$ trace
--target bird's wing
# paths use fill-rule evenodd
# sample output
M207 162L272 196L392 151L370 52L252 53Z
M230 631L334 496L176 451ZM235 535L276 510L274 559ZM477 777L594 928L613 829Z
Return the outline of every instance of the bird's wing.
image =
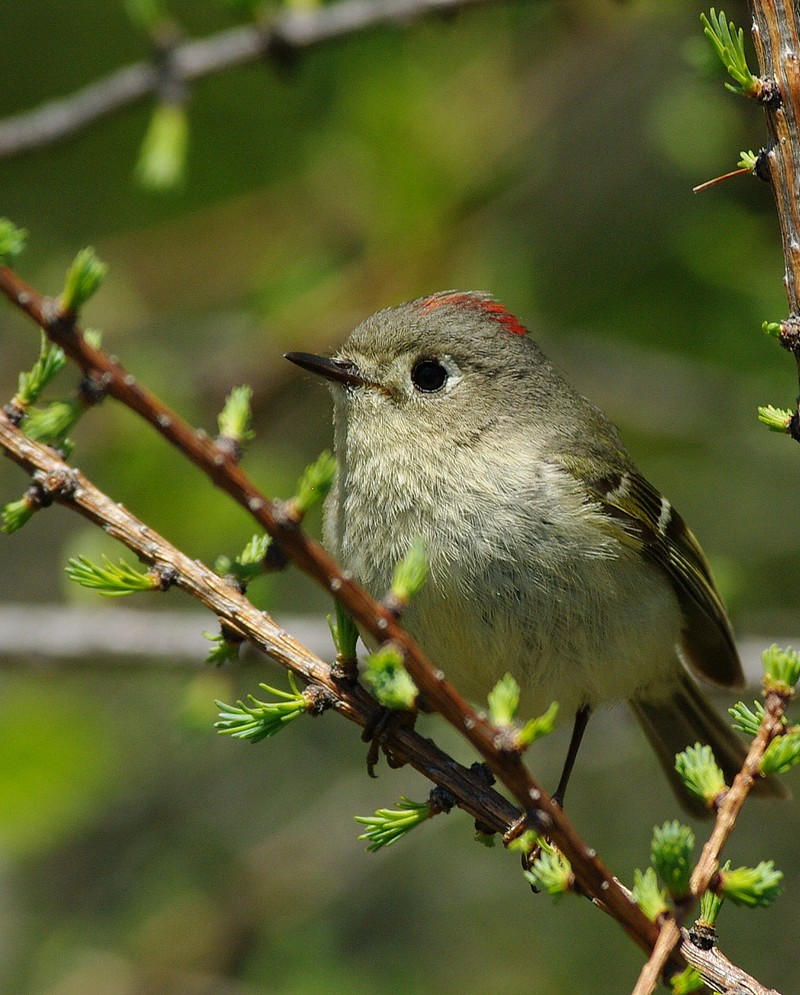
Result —
M683 650L688 663L706 679L726 687L743 685L744 680L731 626L714 581L709 564L697 540L670 502L631 466L583 482L608 519L610 527L621 541L640 550L642 554L663 569L673 585L684 615ZM575 473L565 460L565 468Z

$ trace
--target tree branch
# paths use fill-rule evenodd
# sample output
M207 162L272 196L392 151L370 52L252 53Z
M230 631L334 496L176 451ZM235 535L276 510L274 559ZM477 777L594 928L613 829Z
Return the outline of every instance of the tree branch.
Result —
M93 485L83 474L59 458L50 449L29 439L16 427L6 413L0 410L0 449L32 476L54 501L76 511L149 564L169 568L177 586L215 614L222 624L243 635L253 646L308 682L325 690L333 709L362 727L374 724L381 711L376 702L359 686L334 676L330 665L312 653L266 613L256 609L238 589L202 563L188 557L127 510ZM438 785L452 793L461 808L493 830L504 835L519 819L521 813L477 776L411 730L398 729L391 740L393 751Z
M391 640L401 651L409 673L429 704L467 739L518 803L530 827L552 838L570 862L582 891L607 908L629 934L649 955L658 935L657 927L635 905L596 854L581 839L568 819L530 774L517 753L502 749L500 731L472 708L429 660L386 608L355 583L319 544L310 539L293 521L282 504L268 500L247 477L226 449L217 445L205 432L194 430L138 382L117 360L87 343L72 315L61 313L57 300L43 296L6 267L0 267L0 290L43 329L103 392L113 395L149 422L161 435L180 450L250 514L271 535L285 555L335 597L379 644Z
M752 741L741 770L718 804L715 824L691 876L689 898L678 905L673 915L666 918L661 927L658 941L641 973L632 995L649 995L655 988L672 952L686 934L681 927L699 898L712 884L719 867L721 854L736 825L736 821L755 782L760 776L760 765L770 743L784 731L783 717L791 695L770 691L766 698L764 715L757 734ZM724 991L742 991L751 995L764 995L772 991L747 978L747 984L755 987L729 988Z
M170 70L175 79L187 84L201 78L258 61L277 51L299 52L318 45L384 25L403 24L419 18L445 14L498 0L339 0L333 4L304 11L291 11L281 14L269 26L246 25L222 32L208 38L177 44L170 52ZM35 109L0 122L0 158L9 158L62 140L87 127L92 123L159 91L161 75L156 61L141 61L122 68L66 97L50 101Z
M800 182L800 63L798 56L800 29L797 5L789 0L750 0L753 17L752 34L762 77L775 79L779 99L764 104L770 140L766 159L779 222L785 265L785 284L789 306L789 315L781 324L778 338L781 344L794 355L800 381L800 203L797 196ZM800 441L800 398L789 428L790 433L796 441Z
M57 300L44 297L8 269L0 266L0 289L55 340L95 383L140 414L258 520L300 567L339 598L355 618L380 641L390 639L403 649L406 666L429 703L469 740L518 802L519 810L485 784L476 773L461 766L411 730L397 729L388 738L393 752L455 797L459 806L483 825L510 838L527 825L550 837L570 861L579 889L616 920L649 956L659 940L660 928L644 916L627 891L579 836L571 823L527 771L518 754L502 749L502 732L469 707L386 610L342 573L329 556L287 517L282 505L264 498L223 447L218 447L204 432L192 429L143 387L114 359L87 344L71 316L60 313ZM170 569L177 584L260 650L310 682L317 683L330 697L331 707L363 727L374 722L377 704L361 687L333 675L330 666L312 654L217 574L181 553L118 504L96 489L83 475L46 448L28 439L3 412L0 416L0 447L31 475L53 500L76 510L134 551L145 562ZM711 959L683 934L680 948L666 958L675 970L693 963L712 987L739 981L741 993L766 991L755 980L723 958Z

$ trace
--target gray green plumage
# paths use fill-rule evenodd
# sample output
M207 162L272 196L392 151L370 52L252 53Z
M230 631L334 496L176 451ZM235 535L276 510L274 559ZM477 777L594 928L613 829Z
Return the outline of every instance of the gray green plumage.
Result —
M532 715L556 699L567 716L618 700L630 703L681 801L695 814L704 814L682 787L673 771L674 753L697 741L710 743L729 779L744 759L743 746L714 711L687 671L722 687L740 687L744 680L730 625L701 546L666 499L641 476L608 419L566 382L514 317L487 294L447 291L378 312L355 329L332 361L296 353L289 357L329 380L333 387L337 480L326 503L325 542L356 579L379 598L388 590L394 567L417 537L424 537L430 561L430 580L408 608L404 622L438 667L468 696L481 702L499 677L511 670L523 689L523 707ZM763 794L783 795L776 781L760 783Z

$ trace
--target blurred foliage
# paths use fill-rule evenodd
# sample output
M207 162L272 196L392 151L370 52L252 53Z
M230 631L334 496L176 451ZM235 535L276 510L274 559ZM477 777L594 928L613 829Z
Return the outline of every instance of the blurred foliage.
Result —
M549 353L620 426L638 463L690 521L713 561L740 632L779 641L796 636L800 531L796 526L797 453L756 421L757 405L793 403L793 366L760 329L785 313L780 249L769 189L744 178L694 197L691 186L734 167L741 148L758 148L765 132L759 110L725 92L692 2L530 1L371 32L284 62L269 61L202 82L191 92L186 180L174 195L143 191L132 176L153 104L129 109L62 144L0 163L0 211L31 233L19 270L40 289L57 294L75 250L92 243L110 274L85 311L111 351L180 413L211 432L231 386L252 385L255 438L244 457L247 471L270 493L288 498L301 471L331 441L328 392L281 359L284 349L326 350L378 307L448 287L490 289L524 320ZM295 723L281 738L252 748L214 735L214 699L237 700L259 682L246 663L190 678L155 671L108 674L89 660L79 673L5 671L0 728L0 888L0 990L42 995L158 993L459 992L616 993L632 986L641 957L621 932L576 898L552 905L531 895L512 857L473 846L469 820L455 812L425 825L389 853L366 857L350 817L425 790L407 770L367 780L358 736L335 717ZM80 469L194 557L235 556L252 534L252 523L131 415L109 401L86 415L73 433ZM149 52L147 38L129 22L122 0L0 4L0 117L65 93ZM654 763L627 718L615 712L594 721L569 803L577 824L619 874L645 862L652 826L676 815ZM86 592L68 591L62 568L69 556L118 557L117 547L76 518L54 508L1 544L3 600L86 599ZM792 988L794 954L777 904L753 924L741 910L725 909L719 924L725 950L767 984ZM735 864L771 858L786 872L787 902L797 895L797 806L772 810L755 802L736 835ZM37 331L5 306L0 311L0 385L7 400L38 351ZM253 600L276 611L330 611L328 600L294 571L252 584ZM183 0L167 6L190 37L235 24L237 4ZM554 780L565 741L559 732L533 748L531 762ZM0 502L18 498L27 482L9 463L0 470ZM66 396L78 377L69 371L57 381ZM184 603L175 592L158 601L173 608ZM746 25L743 4L725 12Z

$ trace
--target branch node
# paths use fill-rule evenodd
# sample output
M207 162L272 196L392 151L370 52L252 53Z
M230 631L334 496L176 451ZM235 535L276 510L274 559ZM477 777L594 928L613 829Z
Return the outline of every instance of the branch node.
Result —
M165 592L177 582L179 576L177 571L173 566L166 564L154 564L150 570L151 575L157 580L157 590Z
M274 516L277 523L284 528L296 528L301 522L303 517L295 502L290 499L285 501L274 501Z
M170 22L153 36L154 65L157 76L156 89L161 102L180 106L186 103L188 92L187 82L180 70L179 62L176 56L176 50L183 40L182 33L175 22Z
M457 803L455 796L448 789L440 785L430 791L429 800L430 817L442 813L449 813Z
M314 717L320 716L327 710L335 705L336 699L333 693L328 689L321 685L315 684L310 684L303 690L303 696L308 704L308 714Z
M771 183L770 157L770 148L763 148L758 151L752 172L755 177L764 182Z
M79 395L82 401L88 406L93 406L102 402L107 395L108 389L107 377L92 371L80 381L78 389Z
M54 500L59 499L67 500L73 496L77 489L78 485L77 479L74 471L64 468L58 468L46 473L37 472L33 476L33 485L29 492L32 498L40 508L48 507Z
M3 406L3 411L15 428L19 428L20 424L26 413L24 408L23 408L12 400Z
M237 628L229 621L220 619L220 633L225 641L232 644L242 644L247 638L244 632Z
M773 111L782 105L782 97L779 85L777 79L773 76L769 75L758 78L758 89L756 95L756 101L768 110Z
M218 465L222 465L227 459L238 464L241 460L243 452L242 447L238 440L227 436L218 435L214 441L215 446L219 452L219 456L214 458L216 463L218 459Z
M526 816L522 816L510 826L502 836L503 845L507 848L512 842L529 830L528 822Z
M788 351L796 354L800 353L800 315L792 314L780 322L778 334L777 338L781 346Z
M59 341L74 337L77 332L77 316L74 311L62 309L60 297L46 296L42 298L41 309L44 321L51 339Z
M688 932L689 938L693 945L704 951L708 951L717 946L718 940L718 936L715 928L699 920L692 925Z
M477 761L470 766L470 771L477 776L486 787L491 788L496 782L495 777L489 768L486 763Z

